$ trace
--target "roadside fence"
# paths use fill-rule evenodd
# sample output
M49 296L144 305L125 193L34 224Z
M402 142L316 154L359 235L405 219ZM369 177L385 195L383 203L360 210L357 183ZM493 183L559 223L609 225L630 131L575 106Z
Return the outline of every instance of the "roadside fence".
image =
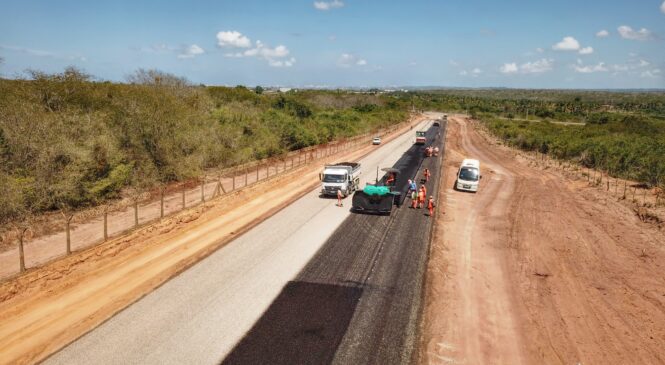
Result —
M78 251L126 234L140 227L152 224L184 210L193 208L220 197L246 188L255 184L340 153L356 150L369 144L374 136L385 136L411 123L411 119L393 126L350 138L289 152L279 156L208 172L198 179L166 186L137 194L121 206L113 207L109 205L93 210L78 212L62 212L62 230L37 237L31 237L31 226L27 223L19 226L4 238L16 241L16 246L0 253L0 281Z

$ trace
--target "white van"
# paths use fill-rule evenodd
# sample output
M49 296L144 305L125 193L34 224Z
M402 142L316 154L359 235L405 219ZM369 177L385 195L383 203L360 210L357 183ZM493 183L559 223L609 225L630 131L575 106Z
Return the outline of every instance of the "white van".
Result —
M478 191L479 181L481 177L480 170L480 165L478 160L472 159L464 159L458 171L455 187L458 191L459 190L469 191L474 193Z

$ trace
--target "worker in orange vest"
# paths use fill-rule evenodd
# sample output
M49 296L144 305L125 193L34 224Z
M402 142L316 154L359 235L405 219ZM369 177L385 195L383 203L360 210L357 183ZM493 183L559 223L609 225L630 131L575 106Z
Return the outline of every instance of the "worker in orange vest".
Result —
M425 168L424 171L424 173L425 181L428 182L430 178L431 174L429 170L430 169Z
M390 172L386 181L386 185L393 185L393 184L395 180L395 174L391 172L391 174Z
M411 193L411 200L412 198L411 208L415 209L416 207L417 209L418 196L418 192L415 190L414 189Z
M426 198L425 192L421 189L418 195L418 209L420 209L424 206L425 200L425 196Z
M340 188L339 190L338 188L337 193L337 197L338 203L337 201L337 206L342 207L343 205L342 200L343 198L343 194Z
M433 197L434 196L430 196L429 201L428 199L427 207L429 211L429 215L430 217L433 216L434 209L435 205Z
M421 187L421 189L425 197L427 196L427 189L425 185L423 184Z

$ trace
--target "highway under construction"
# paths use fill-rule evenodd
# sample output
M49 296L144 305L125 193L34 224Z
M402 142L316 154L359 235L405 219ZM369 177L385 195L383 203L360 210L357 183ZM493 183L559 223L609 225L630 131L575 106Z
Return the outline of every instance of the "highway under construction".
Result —
M289 282L261 318L225 359L222 364L401 364L411 362L418 336L417 327L421 309L422 284L427 260L433 220L426 215L427 209L411 209L405 204L400 207L394 207L391 215L353 214L344 220L295 280ZM396 189L400 191L401 201L405 199L408 179L421 179L423 170L428 167L433 176L426 184L429 195L437 196L442 156L426 158L424 151L426 146L414 144L392 167L398 171ZM445 122L441 127L432 125L427 132L427 146L435 146L444 151Z

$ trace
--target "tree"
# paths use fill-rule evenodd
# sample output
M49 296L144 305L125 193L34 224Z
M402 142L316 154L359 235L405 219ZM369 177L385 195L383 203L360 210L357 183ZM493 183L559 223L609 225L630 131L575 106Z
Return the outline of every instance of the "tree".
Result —
M264 89L259 85L257 85L254 90L256 94L261 95L263 93Z

